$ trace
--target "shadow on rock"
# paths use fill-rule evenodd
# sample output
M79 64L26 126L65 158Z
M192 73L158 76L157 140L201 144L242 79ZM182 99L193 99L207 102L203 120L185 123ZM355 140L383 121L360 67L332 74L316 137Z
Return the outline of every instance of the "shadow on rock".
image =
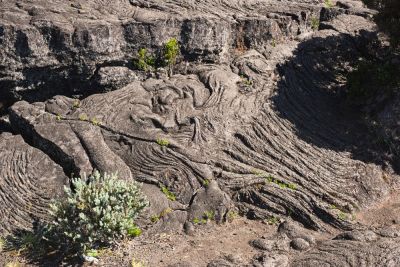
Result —
M318 32L314 37L301 43L296 50L293 57L278 69L283 79L278 83L278 92L273 98L273 104L280 117L292 123L298 136L307 143L320 148L341 152L351 152L351 158L368 163L374 163L385 168L390 167L397 159L388 154L387 148L379 142L379 136L371 128L369 122L364 119L365 114L360 107L353 106L348 102L347 93L348 89L346 76L357 64L360 58L372 58L370 47L377 44L377 33L363 30L355 37L349 34L338 33L330 30Z

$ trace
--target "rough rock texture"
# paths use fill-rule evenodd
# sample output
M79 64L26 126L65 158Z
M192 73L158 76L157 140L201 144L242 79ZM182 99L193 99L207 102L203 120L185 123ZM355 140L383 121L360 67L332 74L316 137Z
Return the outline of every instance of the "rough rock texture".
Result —
M41 151L26 144L21 136L7 133L2 133L0 136L0 149L1 153L0 162L0 214L1 218L0 225L0 234L2 235L15 230L31 228L33 222L47 218L48 214L48 207L52 198L56 198L62 196L64 185L68 185L68 180L60 167L56 164L45 154Z
M57 193L67 176L89 173L95 168L103 172L118 172L122 179L134 179L144 183L143 190L152 204L141 220L141 225L148 225L156 231L179 231L196 219L202 219L212 212L217 223L225 221L234 207L250 219L276 220L280 217L291 218L307 228L320 231L352 231L360 226L352 224L353 214L370 206L398 187L398 172L371 159L367 135L359 114L343 105L344 74L361 58L368 55L368 49L377 39L374 25L368 18L373 12L364 8L356 1L341 1L333 9L313 0L283 1L244 1L236 0L210 1L107 0L73 1L0 1L0 105L8 108L9 119L2 120L0 128L22 135L1 134L0 141L5 149L0 150L0 159L8 162L0 168L0 181L6 181L2 200L18 205L21 227L28 225L30 208L26 204L25 184L37 178L53 181L44 185L49 196L38 202L36 215L42 214L45 200ZM361 237L356 231L316 246L314 237L306 237L301 226L281 225L276 241L254 241L252 245L266 251L254 258L253 266L287 266L293 261L293 266L322 266L336 258L337 266L360 266L366 253L373 256L365 260L367 266L399 264L395 233L383 229L375 241L372 233ZM172 76L135 70L131 60L139 48L147 48L150 52L161 53L164 42L173 37L178 39L181 51ZM32 157L35 169L23 168L28 178L21 182L20 163L15 165L16 156L11 156L14 150L39 154ZM398 119L384 114L398 114L394 103L382 113L381 122L396 128ZM210 266L230 266L237 263L224 258L211 262ZM321 20L319 30L311 28L314 18ZM148 220L155 215L160 219L152 225ZM308 252L289 251L289 243L296 249ZM167 189L176 199L161 192ZM36 192L40 184L27 191ZM19 198L17 202L9 201L11 197ZM294 259L287 253L297 253ZM52 166L39 168L44 163ZM2 224L3 231L10 227Z
M316 249L304 254L293 261L292 266L351 266L398 266L400 263L400 252L399 239L395 237L382 237L377 240L369 241L367 237L360 239L350 239L351 241L340 239L329 240L324 242ZM370 234L367 230L366 236L370 236ZM357 235L361 236L359 232Z

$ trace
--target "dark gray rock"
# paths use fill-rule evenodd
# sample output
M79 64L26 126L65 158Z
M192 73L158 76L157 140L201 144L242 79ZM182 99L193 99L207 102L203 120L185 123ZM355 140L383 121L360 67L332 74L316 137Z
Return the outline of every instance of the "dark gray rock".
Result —
M257 255L254 257L253 262L253 266L256 267L285 267L289 266L289 258L287 255L283 254L278 254L262 253L264 254Z
M240 256L231 254L229 254L213 260L207 264L207 267L218 267L222 266L225 267L244 266L248 266L243 260Z
M377 233L376 235L373 231L367 230L361 231L363 230L356 230L349 232L345 232L340 234L333 239L344 240L350 240L364 242L371 242L377 240L378 238Z
M328 240L323 242L315 249L310 250L294 258L291 266L300 267L323 266L327 264L331 266L394 266L398 266L400 263L400 259L398 256L400 253L398 244L399 240L398 238L381 238L373 242L369 242L354 240L350 241L346 240Z
M258 249L270 251L273 249L276 241L272 240L260 239L254 239L256 240L252 240L251 243L252 246Z
M343 84L337 79L336 73L345 73L358 62L368 44L375 42L374 25L367 17L374 12L349 4L345 8L323 8L317 0L279 1L214 1L108 0L74 1L73 8L68 1L10 1L0 2L0 104L2 108L12 105L9 111L10 124L14 132L21 134L30 146L38 148L63 169L67 175L87 173L96 168L104 172L118 172L122 178L141 181L152 205L142 219L143 224L149 223L149 217L172 209L153 226L160 231L182 230L185 223L213 212L213 220L222 223L234 204L244 215L255 219L290 218L313 230L328 230L327 224L338 229L352 229L350 213L364 208L386 196L396 185L396 174L383 172L380 162L366 161L362 156L371 149L359 143L365 134L358 119L347 115L338 101ZM141 47L155 54L162 52L164 44L169 38L178 38L181 52L171 78L166 75L166 69L148 73L134 69L132 59ZM301 238L313 244L306 231L297 225L285 223L279 227L280 238ZM284 266L288 264L288 257L282 254L262 256L258 264ZM311 18L320 18L326 29L311 33ZM277 245L285 252L285 240ZM340 217L332 205L340 206ZM67 96L82 97L79 102ZM17 175L10 178L17 184ZM337 240L335 246L342 244Z
M51 160L48 156L38 149L32 147L26 143L20 135L13 135L9 133L0 133L0 213L2 217L0 221L0 235L5 236L19 230L27 230L32 229L34 221L46 220L49 218L48 209L50 202L52 198L59 198L63 196L63 190L64 186L69 184L69 180L63 172L61 167Z
M310 248L310 244L304 239L300 238L296 238L292 240L290 244L293 249L301 251L304 251Z
M187 235L193 235L195 230L195 228L193 224L194 223L192 223L188 221L186 222L185 222L184 226L184 230Z
M99 69L96 75L96 78L94 78L100 88L104 88L106 90L114 90L122 87L138 79L138 78L135 72L126 67L103 67Z

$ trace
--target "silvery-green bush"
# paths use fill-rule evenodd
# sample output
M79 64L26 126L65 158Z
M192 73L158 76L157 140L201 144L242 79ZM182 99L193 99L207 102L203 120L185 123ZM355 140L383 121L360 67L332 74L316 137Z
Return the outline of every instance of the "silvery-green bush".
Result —
M69 187L65 187L66 198L58 201L51 205L51 214L54 219L48 226L48 231L67 246L67 249L75 249L81 252L84 252L97 247L109 245L120 239L130 236L138 236L141 232L135 223L135 219L138 215L149 203L140 191L140 185L134 181L130 182L118 179L116 174L101 174L96 171L88 179L82 178L76 178L72 179L72 191Z

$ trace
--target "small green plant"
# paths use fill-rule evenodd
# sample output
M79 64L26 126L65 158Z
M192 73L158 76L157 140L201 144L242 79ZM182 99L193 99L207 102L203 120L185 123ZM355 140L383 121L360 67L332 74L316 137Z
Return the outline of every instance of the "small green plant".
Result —
M163 186L161 186L161 190L166 196L169 200L174 201L176 200L176 198L175 194L169 191L167 187Z
M160 219L159 215L153 215L150 217L150 221L153 223L157 223Z
M147 50L148 49L142 48L138 50L137 57L134 61L134 64L137 69L144 71L150 70L155 68L155 57L152 55L148 55Z
M67 249L71 249L80 253L85 253L90 250L106 246L113 243L118 240L128 236L136 236L140 234L140 229L135 225L134 221L137 216L149 203L141 193L139 184L133 181L129 182L119 179L116 174L101 174L96 171L88 179L82 178L73 178L72 181L73 192L68 186L64 189L66 196L65 200L57 201L51 205L51 214L54 219L48 226L49 231L53 238L65 245Z
M135 226L130 227L127 231L127 235L130 237L137 237L141 235L142 234L142 230L138 227L134 225Z
M329 208L333 210L338 208L335 206L337 205L332 204L331 204Z
M310 19L311 24L311 28L315 31L319 29L320 22L318 18L314 17L311 17L311 21Z
M173 68L176 63L177 57L179 53L180 50L178 41L174 38L170 38L165 44L164 47L163 56L165 65L168 66L170 75L171 77L173 73Z
M166 216L168 214L174 211L170 208L166 208L157 215L158 214L151 216L151 218L150 219L152 223L156 223L157 222L162 218Z
M75 109L79 108L81 105L80 101L77 99L75 99L73 103L73 104L72 108Z
M215 212L213 211L205 211L203 215L203 219L206 219L207 221L212 220L216 219L215 218Z
M192 222L195 224L200 224L201 222L202 221L198 218L194 218Z
M135 259L136 258L132 258L131 263L131 267L145 267L144 263Z
M251 87L253 85L253 81L249 78L247 78L243 75L240 75L242 83L245 87Z
M226 215L226 219L230 222L231 222L239 216L237 212L231 210L229 211L228 211Z
M264 176L264 174L261 170L255 169L254 169L250 172L252 172L252 174L259 176Z
M279 223L280 219L278 217L272 216L267 220L267 223L270 225L275 225Z
M272 47L276 47L276 40L274 39L272 39L271 43Z
M56 120L59 121L61 121L62 118L61 115L57 114L56 116Z
M83 121L87 121L88 120L88 116L85 114L80 114L79 116L79 120Z
M160 219L161 218L174 211L170 208L167 208L163 210L159 215Z
M210 180L208 179L204 179L202 182L203 186L206 187L210 184Z
M347 220L347 214L341 211L340 210L337 216L340 220L344 221Z
M198 225L205 224L207 223L207 219L201 218L202 219L196 218L194 218L192 222L194 223L192 224Z
M101 124L101 122L94 117L94 118L91 119L91 123L95 126L100 126Z
M285 183L279 183L278 181L277 185L281 188L284 189L288 187Z
M292 190L296 190L297 188L296 184L291 183L289 184L286 183L275 178L271 175L268 175L265 179L265 183L273 183L277 185L281 188L284 189L288 188ZM264 176L265 178L265 175Z
M296 190L297 188L296 184L295 184L292 183L288 185L288 188L292 190Z
M98 257L99 255L99 254L98 250L94 249L90 249L86 251L85 254L86 256L93 257Z
M170 143L167 139L164 139L160 138L156 140L157 144L163 147L168 147Z
M330 8L334 7L334 5L331 0L326 0L324 1L326 8Z

